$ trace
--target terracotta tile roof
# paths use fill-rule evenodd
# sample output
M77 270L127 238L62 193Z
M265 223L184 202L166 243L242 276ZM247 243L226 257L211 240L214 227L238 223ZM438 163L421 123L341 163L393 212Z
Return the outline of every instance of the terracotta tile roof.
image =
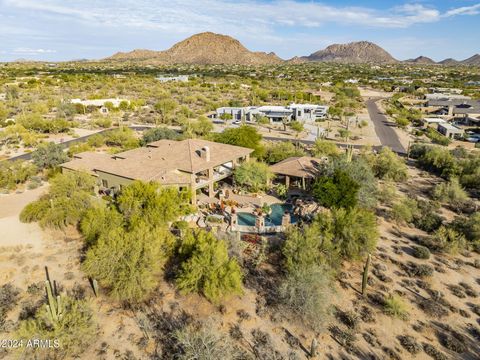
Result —
M191 175L200 171L223 164L227 162L250 154L254 150L246 148L196 139L189 139L184 141L162 140L151 143L147 146L112 155L93 153L88 153L77 154L78 158L62 165L63 167L81 171L80 166L90 172L103 172L131 179L150 181L154 180L164 184L189 184L191 180ZM208 162L202 153L206 147L211 156ZM95 155L103 155L100 161L96 161Z
M92 175L96 175L94 171L96 166L100 166L107 163L111 161L111 155L102 153L92 152L83 152L74 155L72 160L68 162L61 165L62 167L67 169L86 172Z
M273 173L283 175L296 177L313 178L319 175L319 165L325 162L321 159L312 157L303 156L305 157L294 157L288 158L274 165L270 166L270 169Z

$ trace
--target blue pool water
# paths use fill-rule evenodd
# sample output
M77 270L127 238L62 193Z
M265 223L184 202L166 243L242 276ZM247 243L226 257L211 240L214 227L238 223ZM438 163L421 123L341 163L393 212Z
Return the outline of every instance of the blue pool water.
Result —
M290 218L291 216L290 222L294 224L297 220L296 216L291 213L292 209L292 206L287 204L272 204L271 207L271 212L265 219L265 226L277 226L281 225L282 221L282 217L285 212L286 211L290 212ZM239 212L237 215L239 225L248 226L255 226L255 220L256 216L254 214L243 212Z

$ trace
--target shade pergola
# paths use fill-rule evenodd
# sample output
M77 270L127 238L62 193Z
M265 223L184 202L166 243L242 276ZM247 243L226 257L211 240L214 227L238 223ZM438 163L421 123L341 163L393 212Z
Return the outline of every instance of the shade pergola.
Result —
M323 162L323 160L318 158L304 156L302 157L294 157L288 158L274 165L270 166L270 170L275 174L285 176L285 185L290 188L290 178L296 178L301 179L303 189L307 188L306 187L306 180L315 178L319 175L320 171L320 166Z

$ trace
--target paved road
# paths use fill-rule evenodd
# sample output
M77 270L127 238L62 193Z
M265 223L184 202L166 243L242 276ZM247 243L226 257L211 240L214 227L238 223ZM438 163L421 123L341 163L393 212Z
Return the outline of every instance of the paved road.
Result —
M386 116L382 114L378 108L376 102L380 99L376 98L373 98L366 101L367 108L371 119L374 125L375 131L380 140L382 146L390 147L393 151L399 154L406 154L406 150L401 143L393 127L394 125L387 120Z

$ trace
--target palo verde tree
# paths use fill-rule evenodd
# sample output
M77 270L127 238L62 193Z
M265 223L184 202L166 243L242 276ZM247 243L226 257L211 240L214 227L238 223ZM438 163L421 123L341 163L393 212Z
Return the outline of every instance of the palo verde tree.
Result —
M274 176L266 163L252 160L244 163L235 169L234 178L237 183L253 192L257 192L266 189L270 182Z
M197 292L202 294L209 300L215 303L220 301L224 297L229 295L242 293L242 273L240 267L235 259L229 257L226 243L216 238L212 233L201 230L195 232L190 231L182 238L180 246L178 250L178 254L182 262L180 271L176 279L176 283L179 289L184 293Z
M172 253L175 240L167 228L146 226L146 224L140 224L131 229L126 229L122 227L111 228L100 235L95 245L88 250L82 267L88 276L99 281L100 285L107 289L110 295L117 300L133 303L146 299L157 286L163 266L166 260Z

